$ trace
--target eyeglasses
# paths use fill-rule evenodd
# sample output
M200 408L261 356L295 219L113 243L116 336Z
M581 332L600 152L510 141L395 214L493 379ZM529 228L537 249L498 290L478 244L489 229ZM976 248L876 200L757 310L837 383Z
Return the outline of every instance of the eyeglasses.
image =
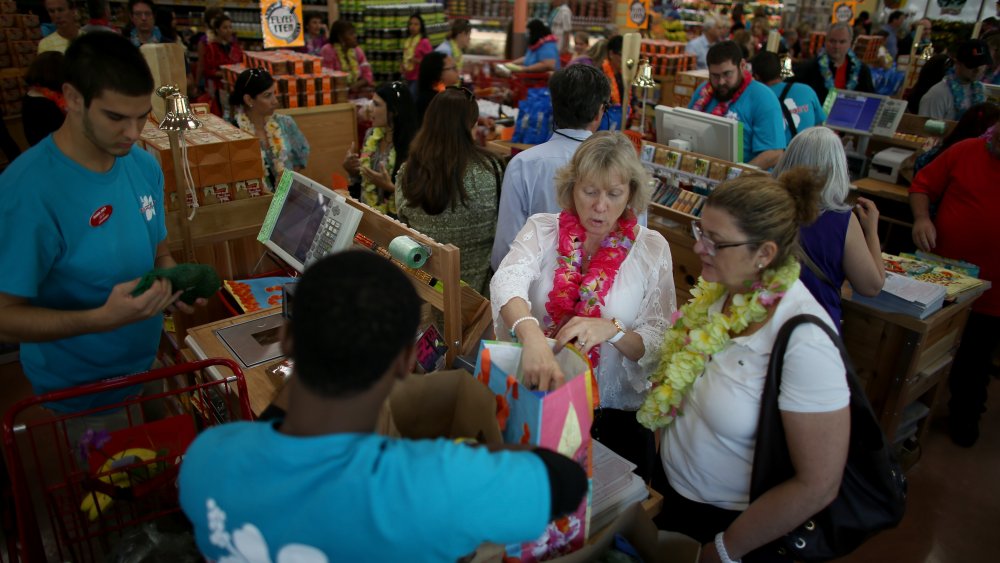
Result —
M463 93L468 101L472 101L475 100L475 94L470 90L463 86L459 86L453 85L446 88L449 89L460 91Z
M758 243L761 241L751 240L741 242L725 243L716 243L705 235L701 227L701 221L691 221L691 227L692 233L696 241L702 245L708 255L714 257L718 251L727 248L735 247Z

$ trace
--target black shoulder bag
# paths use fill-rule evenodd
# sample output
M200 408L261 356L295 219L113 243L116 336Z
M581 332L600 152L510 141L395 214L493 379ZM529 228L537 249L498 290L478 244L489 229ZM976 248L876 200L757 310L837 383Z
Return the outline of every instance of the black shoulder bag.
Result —
M784 101L788 95L789 91L793 84L792 82L787 82L784 87L779 97L779 104L785 120L790 130L793 138L797 133L797 129L794 123L794 119Z
M801 324L810 323L821 327L838 348L846 368L846 376L851 395L850 405L851 433L848 456L838 496L831 504L789 533L760 549L765 551L772 550L800 561L823 561L844 556L854 550L875 533L897 526L905 512L906 480L878 424L871 406L857 380L856 374L839 336L814 315L796 315L782 326L774 344L761 403L760 419L752 469L750 496L751 502L775 486L791 478L794 474L778 404L778 397L786 348L793 330Z

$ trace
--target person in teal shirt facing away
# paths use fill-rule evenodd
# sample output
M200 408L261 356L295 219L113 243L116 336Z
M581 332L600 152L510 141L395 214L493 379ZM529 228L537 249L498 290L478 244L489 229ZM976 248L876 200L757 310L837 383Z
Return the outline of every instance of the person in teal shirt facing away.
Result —
M139 137L150 111L154 79L139 49L121 35L94 31L74 40L65 53L66 82L64 86L67 114L62 127L17 158L0 177L0 328L0 340L21 342L20 357L25 374L38 394L150 369L153 363L163 324L161 311L175 303L181 292L173 290L169 281L159 279L144 294L131 295L141 276L154 268L168 268L176 265L167 248L163 201L164 177L152 155L132 145ZM59 402L49 407L73 412L115 403L139 389L128 389ZM176 307L188 312L191 308L177 301Z
M711 46L706 59L709 71L709 82L702 84L696 91L688 107L697 111L739 120L743 125L743 161L763 169L769 169L776 164L786 146L782 114L777 98L768 87L754 80L744 64L741 48L734 41L724 41Z
M799 132L814 126L821 125L825 122L826 116L822 106L813 89L805 84L790 82L782 82L781 77L781 64L777 55L768 51L764 51L755 56L751 62L754 78L758 81L768 86L777 96L782 112L784 121L786 144Z

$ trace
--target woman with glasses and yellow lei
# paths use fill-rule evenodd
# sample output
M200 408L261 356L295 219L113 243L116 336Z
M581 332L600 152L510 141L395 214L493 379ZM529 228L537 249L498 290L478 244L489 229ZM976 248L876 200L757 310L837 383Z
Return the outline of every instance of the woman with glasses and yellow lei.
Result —
M310 146L292 117L275 113L281 106L276 94L276 82L268 72L259 68L244 70L237 78L229 99L232 110L232 122L242 130L259 138L266 174L265 181L271 192L285 169L300 171L306 167L310 151Z
M660 462L652 487L664 493L664 510L656 519L659 528L683 533L703 542L702 561L793 561L773 550L762 549L809 519L836 498L846 461L850 434L849 390L839 349L820 327L808 324L793 330L785 355L777 402L785 434L772 440L786 439L795 474L755 499L750 499L751 473L768 364L779 330L789 318L802 313L814 315L835 330L830 316L799 279L798 240L800 227L816 219L823 181L807 168L796 168L775 179L765 175L745 175L722 183L709 195L700 220L693 223L694 249L703 265L692 299L674 315L659 352L660 362L650 379L652 386L637 417L645 427L661 431Z

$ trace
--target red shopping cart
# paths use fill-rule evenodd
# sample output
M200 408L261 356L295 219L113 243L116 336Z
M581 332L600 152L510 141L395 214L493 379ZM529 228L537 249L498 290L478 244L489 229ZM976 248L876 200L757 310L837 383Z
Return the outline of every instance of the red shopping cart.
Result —
M211 426L234 420L252 420L252 415L243 373L232 360L210 359L160 369L35 396L18 402L5 413L3 424L3 447L9 470L15 506L18 549L21 561L101 561L125 533L141 525L179 512L176 481L182 456L197 433ZM71 413L59 412L59 402L130 388L144 390L116 403ZM232 375L213 379L206 367L225 367Z

